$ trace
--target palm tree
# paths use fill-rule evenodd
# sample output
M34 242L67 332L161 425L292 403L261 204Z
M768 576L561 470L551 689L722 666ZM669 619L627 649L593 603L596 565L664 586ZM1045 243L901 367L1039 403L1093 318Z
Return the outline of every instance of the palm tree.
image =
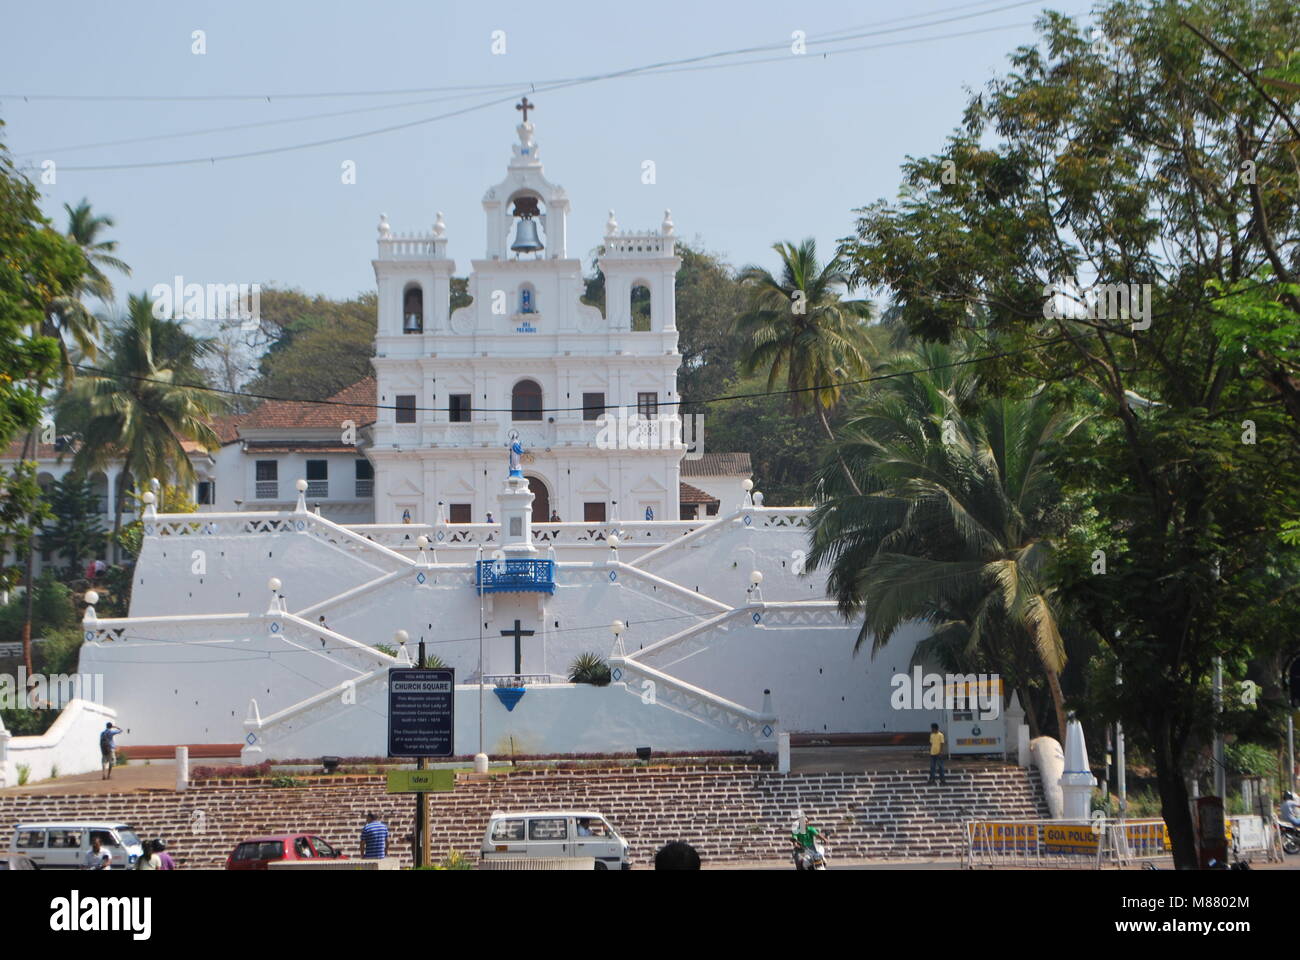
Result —
M115 226L115 221L109 216L95 216L85 198L74 208L65 203L68 219L67 235L76 241L89 265L84 290L102 300L107 300L113 295L113 287L101 268L108 267L130 276L130 267L115 255L118 245L116 240L100 240L100 234L104 229Z
M129 275L130 268L113 254L118 241L99 239L102 230L115 224L111 217L94 215L87 200L83 199L76 209L64 204L69 216L67 235L78 247L85 264L80 282L70 291L51 298L44 307L40 333L57 341L61 357L65 388L75 375L69 340L74 343L82 356L92 358L96 355L99 320L84 304L82 297L88 294L107 300L112 294L112 285L100 267L111 267ZM25 615L22 635L25 666L31 671L30 639L33 611L33 589L35 532L34 527L28 539L25 578ZM24 445L24 459L36 460L37 434L35 426L28 433Z
M806 238L798 247L785 241L772 246L782 263L779 279L764 268L750 265L740 271L739 280L748 295L747 309L736 319L735 328L745 339L748 350L741 367L747 375L766 369L769 391L784 379L794 414L815 408L829 441L836 440L826 413L839 402L844 381L864 377L869 369L867 354L871 347L866 325L871 316L871 305L865 301L840 299L850 289L849 272L843 261L835 257L823 265L818 262L815 240ZM855 479L845 471L845 476L852 487Z
M156 328L168 322L155 320L151 299L144 294L128 298L128 313L111 332L108 342L109 359L103 364L105 376L81 376L68 392L64 403L85 405L87 417L77 460L78 468L88 471L105 467L111 460L123 459L123 473L137 480L150 477L172 478L184 483L193 482L194 472L182 442L191 441L211 450L220 443L208 423L220 407L214 395L194 385L181 382L174 367L162 364L189 356L189 348L173 350L173 358L156 357L154 347ZM126 493L120 484L115 501L114 536L120 531Z
M961 656L985 656L1014 676L1027 651L1045 673L1061 737L1067 728L1059 677L1066 658L1047 572L1058 492L1047 462L1049 446L1077 426L1040 392L1027 398L980 398L978 376L953 347L930 344L901 355L890 364L891 371L912 373L882 382L865 397L845 427L837 458L859 482L848 488L834 462L821 469L828 500L814 511L810 569L829 564L828 589L846 616L866 611L855 650L871 635L874 655L904 623L920 619L932 625L929 649L956 645Z
M871 305L865 301L841 300L841 292L850 289L848 269L839 258L822 265L818 263L815 240L806 238L798 247L786 242L773 245L782 263L780 279L764 268L751 265L742 269L738 279L749 294L747 310L737 318L736 328L750 343L743 367L747 375L766 368L770 390L784 378L795 413L815 407L829 439L834 440L825 412L835 406L841 396L840 380L862 376L869 370L866 324L871 316Z

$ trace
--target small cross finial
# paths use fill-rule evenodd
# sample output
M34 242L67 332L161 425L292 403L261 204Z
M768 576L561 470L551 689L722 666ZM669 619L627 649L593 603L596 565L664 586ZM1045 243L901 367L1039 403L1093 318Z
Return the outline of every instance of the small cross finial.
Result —
M522 111L523 117L523 122L527 123L529 110L535 109L535 104L532 104L525 95L522 102L516 105L516 109Z

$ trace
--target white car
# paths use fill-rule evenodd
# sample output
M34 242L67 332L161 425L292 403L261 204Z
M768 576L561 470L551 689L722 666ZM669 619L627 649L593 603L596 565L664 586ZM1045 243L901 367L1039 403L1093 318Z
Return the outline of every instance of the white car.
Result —
M101 843L101 850L110 856L110 869L129 869L143 853L142 843L129 825L109 821L99 822L61 822L21 823L14 828L9 848L10 854L20 854L29 858L38 869L83 869L92 847L92 837L99 836Z
M512 813L495 812L490 819L481 847L481 858L485 860L559 858L593 858L596 870L629 869L628 844L615 830L603 815L594 811L559 810Z

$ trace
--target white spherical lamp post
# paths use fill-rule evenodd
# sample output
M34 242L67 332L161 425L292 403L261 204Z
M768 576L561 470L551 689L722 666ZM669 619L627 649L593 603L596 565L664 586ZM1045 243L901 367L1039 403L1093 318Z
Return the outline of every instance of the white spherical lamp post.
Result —
M307 511L305 496L309 486L307 480L303 478L299 478L295 483L295 485L298 495L295 508L296 512L306 513Z

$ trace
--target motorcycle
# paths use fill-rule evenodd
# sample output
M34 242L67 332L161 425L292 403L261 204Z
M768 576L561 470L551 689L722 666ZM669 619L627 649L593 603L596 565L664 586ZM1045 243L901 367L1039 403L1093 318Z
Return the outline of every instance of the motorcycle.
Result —
M792 860L797 870L826 870L828 866L828 857L825 841L822 836L816 835L811 846L807 845L797 838L792 838Z
M1277 825L1283 851L1287 854L1293 855L1300 852L1300 828L1283 821L1278 821Z

